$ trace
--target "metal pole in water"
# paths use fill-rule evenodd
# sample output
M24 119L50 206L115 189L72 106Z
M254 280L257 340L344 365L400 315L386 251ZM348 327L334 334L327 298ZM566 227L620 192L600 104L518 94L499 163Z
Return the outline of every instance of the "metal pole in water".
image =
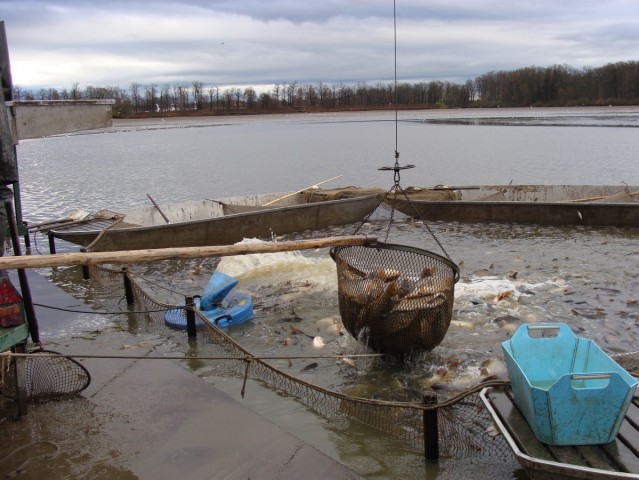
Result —
M438 460L439 456L438 427L438 408L432 408L434 409L424 410L423 415L424 444L425 460L432 461ZM434 393L424 394L423 401L425 405L437 405L437 395Z
M186 312L187 330L187 334L189 338L196 338L197 334L195 322L195 315L194 308L195 306L194 301L194 297L185 297Z

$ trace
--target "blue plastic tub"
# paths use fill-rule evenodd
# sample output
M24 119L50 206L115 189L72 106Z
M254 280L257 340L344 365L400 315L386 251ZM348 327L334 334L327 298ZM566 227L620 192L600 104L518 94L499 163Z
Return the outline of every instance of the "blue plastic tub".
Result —
M233 291L226 296L216 307L200 311L208 320L220 328L224 328L244 323L250 320L254 317L254 313L250 296L246 293ZM177 329L186 330L187 328L186 314L184 308L168 309L164 316L164 321L167 326ZM196 315L195 320L196 328L204 328L204 322ZM194 301L196 307L200 309L200 301L197 297Z
M216 270L213 273L200 299L200 309L204 311L219 308L219 304L235 286L239 281L235 278L230 276Z
M523 324L510 339L502 344L515 402L539 440L550 445L589 445L610 443L615 438L637 386L637 381L606 354L591 340L577 337L565 323Z

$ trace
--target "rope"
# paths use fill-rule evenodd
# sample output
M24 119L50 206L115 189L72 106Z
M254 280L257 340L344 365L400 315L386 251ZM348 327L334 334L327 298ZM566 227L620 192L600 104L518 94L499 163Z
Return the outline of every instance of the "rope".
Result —
M102 237L104 236L107 231L113 227L114 227L123 221L125 217L124 215L116 215L115 221L111 224L104 228L92 242L86 247L86 251L91 251L92 247L99 242Z
M174 293L184 297L189 296L189 294L183 292L177 291L157 283L142 276L134 272L128 271L127 272L130 276L134 276L148 283L163 289L172 293Z
M49 357L75 359L107 359L130 360L181 360L185 361L198 360L238 360L246 362L241 393L243 399L248 378L249 368L251 362L269 360L301 360L320 359L329 360L333 359L383 357L385 354L355 354L312 356L255 356L251 355L237 356L168 356L158 357L154 356L124 355L66 354L40 353L36 354L28 353L15 353L9 351L0 353L0 357L19 357L23 358L36 357L40 358ZM456 404L462 399L486 387L506 386L510 385L510 381L500 380L489 380L465 390L459 394L443 402L430 405L419 404L412 402L394 402L383 400L365 399L327 390L316 386L320 390L324 390L333 396L345 399L356 399L358 403L388 407L408 407L420 410L430 410L447 407Z
M109 355L87 354L80 354L40 353L36 354L28 353L16 353L9 351L0 353L0 358L7 357L20 357L24 358L33 357L41 358L48 357L52 357L57 358L62 357L72 359L80 358L85 359L113 359L136 360L218 360L241 360L249 362L255 360L287 360L310 359L335 359L350 358L381 357L385 354L353 354L335 355L313 356L277 356L255 356L251 355L237 356L180 356L172 355L160 357L131 355Z
M129 314L141 314L159 312L165 312L169 310L186 309L186 306L175 306L175 307L152 310L130 311L105 312L77 310L58 307L36 303L33 303L34 306L73 313L82 314L110 315Z

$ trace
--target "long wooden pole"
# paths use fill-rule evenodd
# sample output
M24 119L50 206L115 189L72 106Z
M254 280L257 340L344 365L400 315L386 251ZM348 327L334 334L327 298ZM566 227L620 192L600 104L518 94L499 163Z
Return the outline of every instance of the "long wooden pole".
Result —
M0 257L0 270L8 269L39 268L62 266L112 264L120 264L166 260L175 258L188 259L208 257L280 252L342 246L376 244L376 237L368 237L360 235L282 242L268 242L256 244L241 244L218 246L189 247L103 252L86 252L44 255L12 257Z
M170 222L169 218L168 218L156 202L151 196L151 195L147 193L147 196L154 206L158 211L161 215L167 224L171 223Z
M338 175L338 176L319 182L299 190L290 193L271 201L264 204L263 206L267 206L294 195L308 189L313 187L319 185L329 182L338 178L342 177L344 175Z
M606 196L594 196L596 197L591 197L575 199L570 200L570 202L583 202L594 201L606 198ZM638 196L639 192L631 192L626 194L626 195L631 196ZM624 193L622 192L617 192L620 193Z

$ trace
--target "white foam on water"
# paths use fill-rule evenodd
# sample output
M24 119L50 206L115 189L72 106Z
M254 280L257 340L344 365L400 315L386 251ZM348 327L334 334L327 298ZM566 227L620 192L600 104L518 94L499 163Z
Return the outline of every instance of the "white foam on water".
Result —
M299 251L240 255L223 257L218 265L217 270L236 278L243 284L256 283L276 286L282 284L303 284L316 289L327 290L337 290L337 277L335 263L328 255L324 258L312 258L306 257ZM257 239L245 239L239 243L247 244L266 243Z
M508 298L515 301L522 295L522 291L532 291L558 285L555 281L550 280L538 283L528 283L521 281L493 276L479 277L473 279L469 282L459 282L455 287L455 295L460 298L473 297L479 298L486 301L493 301L499 295L507 292L511 292Z

